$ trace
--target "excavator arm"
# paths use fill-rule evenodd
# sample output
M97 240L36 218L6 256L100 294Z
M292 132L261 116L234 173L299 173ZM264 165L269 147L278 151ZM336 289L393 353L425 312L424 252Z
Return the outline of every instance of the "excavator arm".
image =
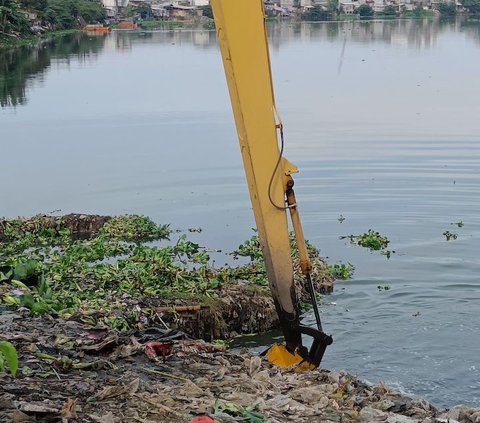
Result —
M301 363L318 366L326 348L332 341L331 337L323 333L310 275L310 266L293 190L293 180L291 174L298 170L283 157L283 127L276 110L272 83L270 63L262 0L211 0L218 40L222 56L249 192L270 287L282 330L285 338L285 346L275 346L266 354L274 364L289 366ZM303 273L306 275L307 287L311 295L317 321L317 329L301 326L300 321L300 312L294 284L287 211L291 217ZM309 352L302 344L302 334L313 336L313 343ZM281 147L277 141L280 133Z

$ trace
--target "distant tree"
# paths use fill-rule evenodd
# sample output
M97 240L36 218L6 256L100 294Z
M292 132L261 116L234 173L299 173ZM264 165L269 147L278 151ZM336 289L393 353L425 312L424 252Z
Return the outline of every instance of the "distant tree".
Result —
M447 18L456 16L456 6L454 2L441 2L436 5L436 7L442 17L447 17Z
M205 5L207 6L201 6L200 9L203 13L203 16L210 18L210 19L214 19L212 8L210 5Z
M470 14L475 15L480 15L480 0L462 0L462 5Z
M48 1L46 0L20 0L20 4L23 9L27 9L32 10L39 12L43 12L47 9Z
M77 18L78 10L76 4L73 0L48 0L48 5L45 11L45 17L47 21L55 27L59 29L63 29L74 28L77 24Z
M102 21L106 15L105 10L100 2L96 0L48 0L48 5L45 11L45 19L57 28L64 29L74 28L78 26L78 22L80 17L88 23L93 23Z
M361 17L365 18L366 17L371 17L374 15L374 11L372 7L366 4L362 4L356 9L356 13Z
M152 10L150 4L146 3L141 3L133 8L135 13L139 14L142 19L146 19L152 17L153 15Z
M315 5L315 6L309 9L301 15L301 19L307 21L323 21L331 19L331 15L332 16L330 12L324 9L319 5Z
M387 7L386 5L382 13L382 14L386 16L396 16L397 12L395 6L391 5L388 5Z
M130 4L128 4L128 6L123 10L122 17L127 18L131 18L135 16L136 12L135 7Z
M418 18L423 17L424 13L424 11L423 6L419 5L417 5L413 10L412 12L414 17Z
M333 14L334 13L338 10L339 0L328 0L327 5L327 10L331 13Z
M28 21L24 12L20 8L17 0L0 0L0 37L11 36L17 36L25 34L30 31Z
M80 0L77 5L78 11L78 15L82 17L87 23L93 23L102 22L106 17L106 11L103 6L99 1L93 0Z

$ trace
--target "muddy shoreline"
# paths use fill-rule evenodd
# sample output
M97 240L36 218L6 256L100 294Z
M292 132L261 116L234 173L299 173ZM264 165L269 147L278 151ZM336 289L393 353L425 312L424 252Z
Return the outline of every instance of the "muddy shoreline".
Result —
M196 416L209 416L219 422L325 422L454 423L475 423L480 421L480 409L458 406L448 410L439 410L425 400L406 397L381 383L375 386L367 385L345 371L331 372L322 369L301 373L272 367L267 361L246 351L234 354L219 346L192 339L179 332L153 327L123 333L102 327L93 327L72 319L68 320L48 316L32 317L28 309L20 309L14 312L3 311L0 315L0 332L3 338L15 344L19 352L20 368L16 378L0 372L0 422L98 422L102 423L141 422L187 422Z

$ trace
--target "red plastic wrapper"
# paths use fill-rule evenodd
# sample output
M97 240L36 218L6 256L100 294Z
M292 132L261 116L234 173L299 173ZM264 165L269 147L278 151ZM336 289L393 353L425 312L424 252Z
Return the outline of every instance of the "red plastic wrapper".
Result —
M144 351L147 356L151 359L153 359L159 356L161 357L165 357L172 354L173 342L165 342L151 341L144 344Z

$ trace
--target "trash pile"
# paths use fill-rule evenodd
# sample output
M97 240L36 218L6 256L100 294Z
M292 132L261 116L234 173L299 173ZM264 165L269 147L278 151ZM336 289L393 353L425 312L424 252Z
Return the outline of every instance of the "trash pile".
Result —
M259 423L264 422L298 422L383 421L391 423L423 422L427 423L454 422L474 423L480 421L480 409L460 407L441 413L425 400L408 398L381 383L377 386L367 385L345 372L330 372L326 370L317 370L300 373L271 366L264 358L253 355L247 351L232 353L220 346L189 338L184 333L155 327L121 332L104 327L92 327L74 320L65 320L48 316L32 317L28 309L19 309L14 312L3 311L0 315L0 332L3 338L17 346L20 364L16 377L0 371L0 421L17 423L38 422L90 422L109 423L132 422L179 422L202 421Z

